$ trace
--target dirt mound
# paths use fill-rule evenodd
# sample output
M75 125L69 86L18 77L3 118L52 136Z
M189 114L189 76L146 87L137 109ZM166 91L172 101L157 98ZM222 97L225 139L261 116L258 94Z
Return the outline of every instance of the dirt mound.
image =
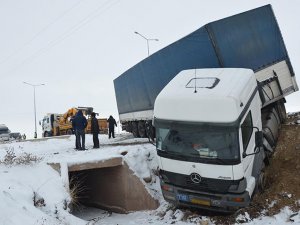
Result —
M300 113L289 115L286 123L282 125L276 149L270 164L266 169L266 190L262 193L257 193L254 197L249 207L239 210L236 214L228 216L221 216L213 217L213 220L218 224L231 224L236 222L236 215L248 213L251 219L262 215L271 216L278 214L280 210L286 206L288 206L294 211L298 212L300 209L300 126L296 124L300 121Z

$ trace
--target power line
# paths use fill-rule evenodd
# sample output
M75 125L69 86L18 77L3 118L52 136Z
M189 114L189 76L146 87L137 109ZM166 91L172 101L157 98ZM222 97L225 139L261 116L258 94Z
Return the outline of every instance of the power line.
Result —
M0 60L0 65L1 65L6 62L11 58L17 54L21 51L26 47L29 45L35 40L43 33L67 14L73 10L76 7L84 0L80 0L70 8L66 10L52 21L45 26L35 34L34 34L32 38L26 42L21 47L17 49L12 53L6 57L1 61Z
M24 60L17 66L8 72L9 73L13 72L17 70L21 67L31 62L36 58L45 53L50 49L52 48L67 38L87 24L94 19L109 9L114 5L120 1L120 0L113 1L109 0L108 0L103 4L102 4L87 16L65 32L57 38L47 44L48 45L44 48L39 49L39 50ZM108 3L113 3L111 4L110 4L99 13L97 12L103 8Z

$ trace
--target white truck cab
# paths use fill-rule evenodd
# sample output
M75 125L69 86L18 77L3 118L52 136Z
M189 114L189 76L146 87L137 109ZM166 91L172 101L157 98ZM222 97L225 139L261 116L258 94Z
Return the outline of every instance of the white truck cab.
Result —
M46 137L53 136L53 129L58 126L57 122L59 119L61 115L62 114L58 114L48 113L48 114L43 117L43 118L39 123L42 127L42 131L43 137Z
M272 152L277 139L277 132L285 115L283 97L271 103L262 110L263 105L256 76L252 70L239 68L217 68L215 69L195 69L182 71L163 89L157 97L154 106L154 124L156 131L156 145L159 162L162 192L166 200L177 205L190 206L220 211L234 211L249 204L254 191L263 186L263 169L266 162L267 151ZM268 140L267 136L272 136L274 140ZM268 123L274 125L269 127Z

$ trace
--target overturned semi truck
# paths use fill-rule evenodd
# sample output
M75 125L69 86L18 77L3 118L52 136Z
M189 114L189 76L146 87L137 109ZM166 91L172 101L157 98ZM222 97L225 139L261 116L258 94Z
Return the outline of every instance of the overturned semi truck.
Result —
M286 117L284 97L298 90L294 72L274 14L270 4L262 7L207 24L189 35L161 50L130 69L115 80L116 95L121 119L127 130L143 137L146 125L154 125L162 191L164 198L175 205L190 206L213 210L231 212L248 205L255 192L264 189L264 170L275 148L280 127Z
M143 60L122 74L114 80L115 92L120 121L124 130L132 132L135 137L142 137L149 136L153 138L155 133L152 124L154 103L157 96L166 85L182 70L198 68L247 68L257 72L276 64L283 65L289 70L292 85L282 89L279 99L297 90L293 69L278 25L270 4L262 7L220 20L206 24L190 34L171 44ZM268 98L268 96L261 94L261 98Z

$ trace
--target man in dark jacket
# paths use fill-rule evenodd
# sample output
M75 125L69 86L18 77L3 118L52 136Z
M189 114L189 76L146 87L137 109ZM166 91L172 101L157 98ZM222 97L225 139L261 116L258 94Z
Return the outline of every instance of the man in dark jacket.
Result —
M74 126L73 121L77 113L76 112L75 116L72 116L70 120L70 121L72 124L72 131L74 135L75 133L75 147L76 145L75 149L79 149L78 145L78 141L76 140L78 140L78 136L76 135Z
M79 150L85 150L85 129L87 125L87 121L83 114L81 110L79 110L76 115L72 121L72 125L75 130L76 140L77 138L77 143L76 148L77 146ZM81 143L81 139L82 141L82 146Z
M96 115L93 111L91 114L91 131L93 135L93 144L94 144L93 148L99 148L99 141L98 137L99 131L99 126L98 121L96 117Z
M114 129L115 126L117 126L117 124L115 120L111 115L107 121L109 124L109 137L110 139L112 135L113 138L115 138Z

